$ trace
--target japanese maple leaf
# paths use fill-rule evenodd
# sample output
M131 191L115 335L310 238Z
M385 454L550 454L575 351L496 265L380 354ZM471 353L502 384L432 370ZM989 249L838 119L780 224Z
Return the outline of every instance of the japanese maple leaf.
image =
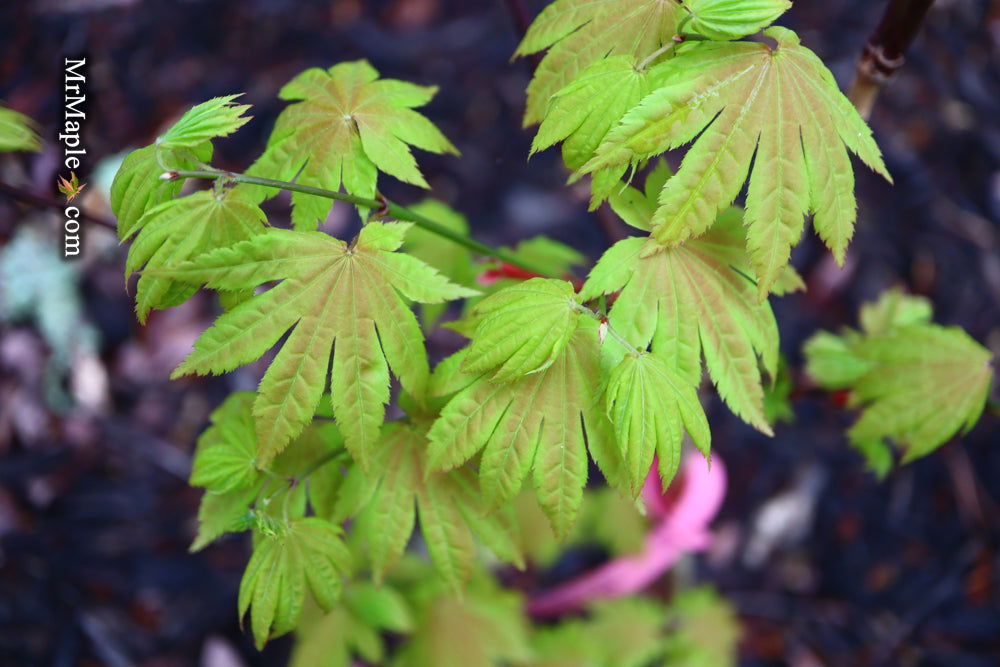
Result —
M367 476L368 499L358 517L356 532L369 546L377 580L403 555L418 516L425 543L436 568L446 582L458 589L471 575L476 556L474 533L499 557L524 567L520 549L510 536L515 533L512 508L490 508L483 502L470 469L464 468L443 472L433 472L428 469L426 426L395 422L385 425L372 468L377 474L369 476L357 468L349 474Z
M279 280L279 284L223 314L195 343L194 350L172 375L222 373L259 358L290 330L289 335L263 377L254 408L261 466L275 456L312 418L324 389L331 389L333 413L351 452L362 466L367 464L378 438L389 396L389 368L412 395L422 396L428 371L421 329L403 297L428 304L479 293L453 284L427 265L396 250L402 243L409 223L369 223L351 245L322 233L272 229L231 247L219 249L157 274L225 290L240 290Z
M670 41L676 32L678 21L686 14L678 3L659 0L556 0L542 11L530 27L514 55L521 56L549 49L538 66L527 91L528 98L524 121L525 126L542 121L551 98L590 65L609 56L621 55L645 58Z
M86 186L86 184L80 184L75 171L71 171L70 179L61 176L58 178L57 185L59 192L66 196L67 203L72 202L82 191Z
M594 156L580 171L585 173L636 163L694 140L676 175L664 184L653 220L652 238L645 252L649 254L704 233L741 190L749 172L745 221L750 259L758 279L758 296L763 299L788 262L791 248L800 238L806 213L812 212L815 229L841 264L857 218L853 174L848 149L885 178L890 179L868 127L838 87L827 67L789 30L775 26L764 31L778 46L757 42L697 42L683 45L676 56L657 66L666 71L665 84L645 97L607 135Z
M178 194L184 181L180 179L161 179L161 175L168 170L195 169L199 163L211 160L213 149L212 139L229 136L252 118L243 114L251 107L234 103L240 94L209 99L191 108L173 125L152 144L133 151L124 159L115 176L110 191L111 208L117 218L119 238L125 239L136 230L146 212Z
M931 322L931 306L925 299L906 295L897 290L889 290L878 301L862 306L860 331L848 329L840 336L823 331L807 341L804 349L810 375L825 389L848 389L850 405L864 410L848 433L850 441L866 458L870 469L880 476L886 475L892 465L893 455L884 440L890 439L904 449L903 461L907 462L929 454L958 432L966 432L975 425L985 406L992 382L991 353L960 328L940 326Z
M126 266L126 276L144 266L149 269L174 265L220 247L225 247L250 238L265 229L267 217L259 207L241 199L239 187L218 194L213 190L202 191L177 199L169 199L147 211L130 233L140 230L129 250ZM197 290L196 286L147 273L138 280L136 298L136 311L139 321L144 323L151 309L171 307L185 301Z
M497 383L488 373L480 376L458 372L464 356L474 355L472 347L444 361L436 373L433 394L455 393L429 431L428 465L436 471L457 467L482 449L479 471L481 489L489 502L504 502L518 492L525 477L531 472L539 502L560 538L567 535L579 512L588 471L587 449L609 477L619 481L621 464L607 415L600 404L600 354L596 321L580 318L569 325L569 337L560 332L561 340L545 350L546 359L539 365L532 360L531 371L514 380ZM511 369L500 357L492 360L505 374ZM519 338L531 341L531 335Z
M579 297L585 301L621 290L610 311L609 322L630 343L643 351L650 343L652 351L680 379L694 386L700 381L702 354L710 375L723 399L737 415L764 433L772 433L763 412L764 395L757 356L772 377L777 369L779 332L769 303L758 301L749 273L741 230L739 209L731 208L702 238L644 257L645 237L632 237L619 242L606 251L591 272ZM623 356L622 348L610 337L604 344L605 354ZM633 204L643 201L637 193Z
M312 68L298 75L281 89L279 96L286 100L302 100L284 110L279 116L264 153L247 171L253 175L301 183L336 191L343 186L349 194L370 198L375 194L378 169L411 184L428 187L410 150L409 145L435 153L458 153L456 149L427 118L412 109L428 103L438 89L392 79L379 79L379 74L366 60L338 64L328 69ZM314 229L329 211L330 201L310 195L292 193L293 222L297 228ZM260 201L277 193L274 189L258 188L257 195Z

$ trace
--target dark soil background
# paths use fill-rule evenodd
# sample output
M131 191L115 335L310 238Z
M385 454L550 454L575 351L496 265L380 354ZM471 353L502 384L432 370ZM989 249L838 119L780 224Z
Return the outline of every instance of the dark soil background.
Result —
M997 414L987 413L972 433L878 483L846 443L844 432L852 417L801 378L801 342L817 329L854 325L858 306L893 284L933 299L937 322L960 325L996 352L1000 345L1000 1L940 0L933 9L901 72L879 98L871 122L896 183L892 187L861 168L858 172L859 224L846 269L839 272L817 239L809 235L793 255L810 291L775 300L783 347L796 377L795 423L780 425L773 440L754 434L715 400L710 407L715 447L729 467L731 482L714 549L699 561L699 572L733 601L745 626L741 657L747 665L1000 665L1000 431ZM0 665L275 665L284 663L288 642L279 640L258 655L237 627L235 596L247 552L243 540L229 540L189 556L199 494L185 483L194 441L212 408L233 388L253 388L261 368L244 369L223 378L168 381L168 375L212 316L214 304L202 295L138 326L121 277L125 249L93 222L87 229L85 256L71 280L82 299L79 320L70 327L72 360L61 365L43 325L31 320L0 324ZM565 173L555 149L526 161L531 134L519 126L531 62L509 62L519 31L506 2L482 0L7 0L0 9L0 99L41 122L48 147L41 155L0 160L0 179L53 202L60 155L55 139L62 111L62 57L86 53L89 65L85 208L95 217L110 219L94 169L108 156L146 144L190 106L213 96L244 91L256 118L232 138L217 143L215 164L240 170L259 153L282 103L275 95L282 84L304 68L364 57L385 75L440 86L441 92L425 111L462 150L462 158L417 155L435 195L467 214L476 235L491 243L510 243L542 232L572 245L594 260L623 228L612 216L587 214L583 189L564 187ZM798 1L780 23L796 29L846 87L866 37L877 23L884 3L855 0ZM10 242L23 224L56 234L61 219L0 192L0 244ZM420 191L383 178L385 193L405 203L418 200ZM781 516L774 544L766 544L763 515ZM443 354L455 341L445 336L431 341L432 354ZM90 327L97 346L72 345ZM543 0L526 0L529 17L541 10Z

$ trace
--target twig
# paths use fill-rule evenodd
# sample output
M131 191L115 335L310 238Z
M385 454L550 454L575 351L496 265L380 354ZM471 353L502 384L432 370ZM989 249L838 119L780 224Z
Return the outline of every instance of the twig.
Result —
M57 209L61 210L66 208L66 204L57 200L43 197L11 185L6 183L0 182L0 192L7 194L13 198L24 202L36 207L45 208ZM112 230L117 230L117 224L113 221L102 218L88 213L80 209L79 219L94 223Z
M868 118L880 89L905 62L904 54L914 39L928 11L934 0L889 0L883 17L866 44L857 65L856 76L848 95L863 118Z
M180 178L225 179L235 182L251 184L307 194L344 202L357 206L371 209L390 217L410 222L483 256L492 257L542 276L550 276L548 271L532 264L501 248L494 248L466 236L420 214L380 196L376 200L301 184L247 175L242 173L201 170L180 170L164 174L172 179Z

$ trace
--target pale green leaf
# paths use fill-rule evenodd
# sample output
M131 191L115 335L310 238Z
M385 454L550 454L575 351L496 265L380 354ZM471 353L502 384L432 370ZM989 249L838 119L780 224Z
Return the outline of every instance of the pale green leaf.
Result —
M680 378L660 359L653 354L631 355L625 356L611 374L605 398L608 412L614 427L625 464L630 490L633 497L637 496L649 471L654 454L658 454L665 489L679 465L683 432L682 428L689 432L702 454L709 455L710 433L708 424L694 387Z
M545 8L530 26L514 55L521 56L549 49L538 66L527 91L528 97L524 123L530 125L542 121L550 99L593 63L609 57L622 55L642 59L652 54L671 40L684 13L678 3L644 0L557 0Z
M429 465L432 469L449 469L460 465L481 450L480 481L486 501L496 503L512 498L520 488L525 477L532 473L539 502L552 522L558 536L565 538L578 513L587 476L587 442L593 448L601 441L613 438L607 418L598 403L601 390L599 354L596 322L580 319L572 338L552 364L544 370L504 384L495 384L483 376L457 393L447 404L430 430Z
M252 630L258 649L262 648L266 641L294 629L302 612L307 587L320 608L330 610L339 598L342 578L347 572L350 556L341 539L340 530L332 524L314 517L290 521L273 535L263 535L256 545L240 584L238 605L240 619L250 610Z
M584 301L621 290L609 313L609 323L634 346L642 350L648 346L684 383L695 387L701 379L701 355L722 398L736 414L762 432L772 433L763 412L763 392L758 361L773 378L778 361L778 331L770 305L758 301L755 287L746 276L748 269L739 222L739 211L735 209L720 217L716 225L704 237L643 257L644 238L628 238L612 246L596 264L579 296ZM615 363L626 353L610 336L604 346L606 355Z
M492 372L492 379L497 382L508 382L523 376L542 371L552 365L559 356L574 332L579 314L572 285L568 282L542 278L533 278L501 290L479 301L472 312L479 317L474 336L463 364L463 370L470 373Z
M770 24L791 7L790 0L684 0L684 5L692 17L687 26L688 30L714 40L727 40L740 38L757 32Z
M778 43L776 48L761 42L700 42L681 45L676 56L655 67L667 83L649 94L612 129L583 173L637 163L694 140L675 176L667 181L659 197L649 252L654 252L656 244L675 245L709 230L717 214L733 203L749 173L746 218L748 249L762 299L788 263L791 248L800 238L806 213L813 212L815 228L841 263L855 222L854 177L847 150L854 152L872 169L889 178L869 128L837 88L831 74L813 52L800 45L797 35L786 29L772 26L764 34Z
M848 330L840 337L822 331L807 342L805 348L809 374L822 386L831 389L850 389L851 404L864 410L849 432L850 439L867 457L872 468L884 474L887 469L887 451L881 443L887 438L905 450L904 462L927 455L957 433L967 431L975 425L984 407L992 382L991 353L958 327L945 327L929 323L929 304L924 300L889 290L876 304L868 304L863 310L864 333Z
M250 105L242 105L233 103L242 93L210 99L188 110L176 123L157 139L157 145L166 149L196 149L214 138L227 136L237 130L253 117L241 115L250 109Z
M220 195L213 190L201 191L179 199L171 199L147 211L130 233L139 232L130 248L126 264L126 276L142 268L151 269L172 266L217 248L229 246L248 239L265 229L266 217L259 207L241 200L238 192L231 189ZM144 273L137 283L136 310L139 321L144 323L150 310L171 307L185 301L197 290L195 286Z
M377 171L382 171L408 183L428 187L410 150L410 145L435 153L458 153L453 145L423 116L411 109L426 104L436 92L435 87L424 87L392 79L382 79L366 60L338 64L328 69L312 68L294 77L280 92L281 99L296 101L279 115L264 153L248 170L248 174L281 180L295 180L299 183L335 191L342 189L356 196L372 198L376 190ZM331 204L330 200L294 192L292 220L297 229L312 229L327 216ZM277 193L274 189L257 188L256 199L262 200Z
M289 335L263 377L254 407L260 464L268 463L310 421L325 390L331 390L333 413L350 452L365 467L378 438L389 393L389 368L409 393L421 396L429 374L421 329L402 295L432 303L476 293L451 283L418 260L382 248L397 247L409 225L401 223L371 223L363 228L353 247L322 233L272 229L231 247L219 249L169 269L162 269L157 274L219 289L241 289L280 279L276 286L223 314L201 335L188 358L173 375L221 373L258 359L291 329ZM328 374L332 347L332 371Z
M436 569L448 584L457 589L471 576L476 554L473 532L479 533L498 556L520 564L522 560L520 549L506 533L513 532L512 519L505 510L487 510L479 494L471 492L467 471L432 472L427 467L427 438L420 428L402 423L385 425L374 468L378 470L370 500L359 518L359 531L370 546L376 580L380 580L402 555L414 527L414 507L416 507L424 540Z

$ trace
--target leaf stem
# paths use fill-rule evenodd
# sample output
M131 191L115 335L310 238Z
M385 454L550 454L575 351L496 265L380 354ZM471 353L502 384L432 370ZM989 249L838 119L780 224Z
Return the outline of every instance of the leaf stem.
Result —
M167 172L172 178L228 179L235 182L255 185L317 196L375 210L386 216L413 223L426 230L481 255L494 258L544 277L554 277L546 270L522 259L501 248L494 248L453 230L410 209L384 198L372 199L300 184L260 177L234 172L210 170L178 170Z
M581 304L574 302L572 307L579 312L587 315L607 327L607 332L633 356L640 356L644 354L632 345L618 332L613 328L605 317L585 306Z

